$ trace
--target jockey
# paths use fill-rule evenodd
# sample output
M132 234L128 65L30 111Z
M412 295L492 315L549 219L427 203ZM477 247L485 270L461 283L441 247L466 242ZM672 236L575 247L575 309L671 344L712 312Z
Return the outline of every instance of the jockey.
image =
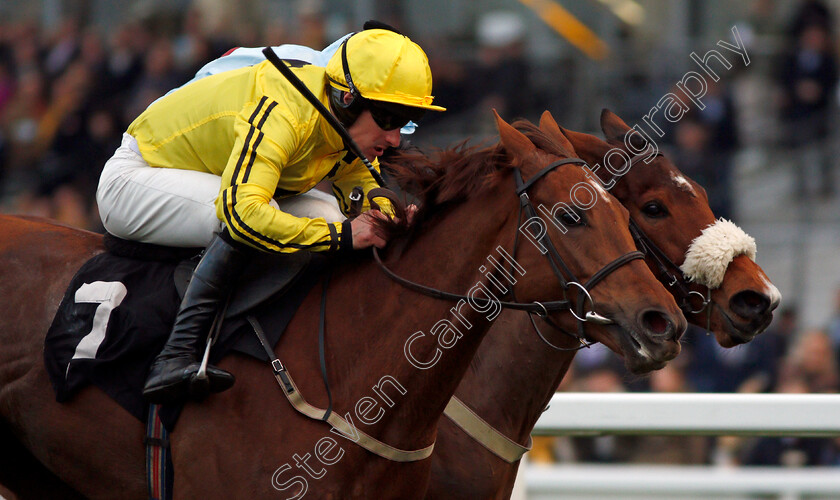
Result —
M345 215L349 214L352 188L360 186L365 193L377 185L361 160L350 153L338 133L268 60L257 64L212 75L194 81L157 100L130 124L120 147L104 166L96 196L104 227L117 237L168 246L206 247L185 294L167 343L152 365L143 393L151 403L175 402L188 394L191 380L198 370L196 345L207 332L220 304L226 300L252 249L269 252L340 251L385 245L385 241L373 231L372 220L383 215L371 211L365 201L362 215L349 222L329 222L322 217L299 217L279 210L273 200L306 192L324 179L332 181L332 191ZM347 38L329 60L325 68L291 61L291 70L340 121L375 168L386 148L399 146L401 126L420 119L426 110L444 111L432 103L432 77L425 52L407 37L387 29L366 29ZM211 393L223 391L233 385L233 375L215 367L207 367Z

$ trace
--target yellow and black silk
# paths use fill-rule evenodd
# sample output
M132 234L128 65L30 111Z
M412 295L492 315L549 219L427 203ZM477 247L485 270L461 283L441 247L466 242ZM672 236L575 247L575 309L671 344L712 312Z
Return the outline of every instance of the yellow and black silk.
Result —
M151 167L190 169L222 176L221 190L216 203L217 215L225 222L233 238L266 252L290 252L304 249L318 251L337 249L340 245L342 222L328 223L324 219L295 217L269 206L270 199L291 196L310 190L323 179L330 180L341 210L348 215L350 207L349 197L354 186L361 186L366 193L377 185L360 160L347 152L341 138L306 99L267 62L206 77L181 88L156 101L131 124L128 131L137 140L141 154ZM327 105L327 81L324 69L310 65L294 64L292 69L320 101ZM363 210L370 207L366 201Z

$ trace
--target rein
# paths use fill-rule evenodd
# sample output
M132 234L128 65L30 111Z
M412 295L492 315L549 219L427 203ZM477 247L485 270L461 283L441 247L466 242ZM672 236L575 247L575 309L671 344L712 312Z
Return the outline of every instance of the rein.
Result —
M536 301L528 303L517 302L512 289L508 292L513 296L514 301L495 301L503 308L524 311L528 313L533 327L542 341L554 349L564 351L577 350L592 344L585 334L584 323L613 324L612 320L595 312L595 301L588 292L616 269L633 260L645 258L640 251L630 252L617 258L595 273L585 284L581 284L565 263L549 237L544 233L539 236L539 242L549 250L545 254L551 268L563 289L563 299L555 301ZM526 182L522 177L520 169L514 168L515 191L520 201L518 221L521 225L523 212L530 218L539 217L531 202L527 192L529 188L546 175L562 165L571 164L587 165L582 159L568 158L553 162L542 169ZM472 300L484 305L494 302L487 298L469 297L465 295L443 291L411 281L396 274L383 263L379 255L378 249L373 247L373 256L380 268L389 278L406 288L434 298L453 301ZM581 344L573 348L558 347L548 341L539 329L533 318L534 313L564 334L574 337ZM561 328L548 317L549 313L567 310L578 320L578 335L572 334ZM575 307L566 295L571 287L580 290ZM519 241L519 231L515 236L512 257L516 257ZM592 308L584 313L587 300Z
M631 233L642 253L653 258L661 275L668 277L670 280L667 285L677 290L677 294L680 298L679 305L683 312L690 314L698 314L704 311L709 305L711 299L698 291L690 290L684 274L680 269L638 226L631 216L630 225ZM700 307L694 310L691 304L691 300L698 297L700 301ZM712 291L707 287L708 295ZM669 267L676 271L669 271Z

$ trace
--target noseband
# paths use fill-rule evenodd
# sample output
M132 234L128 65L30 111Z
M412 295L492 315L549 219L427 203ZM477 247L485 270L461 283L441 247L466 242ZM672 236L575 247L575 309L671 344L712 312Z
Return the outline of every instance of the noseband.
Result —
M630 229L637 246L644 255L651 257L656 264L660 275L666 277L667 285L675 289L680 309L687 314L699 314L707 308L710 302L710 290L707 286L707 297L697 291L689 289L689 285L682 271L638 226L631 216L630 223ZM699 299L700 306L695 309L691 303L692 299Z
M612 320L595 312L595 302L589 292L615 270L633 260L645 258L642 252L634 251L623 255L614 260L595 273L582 285L563 260L545 231L540 234L538 241L548 250L544 253L563 291L563 299L555 301L536 301L528 303L517 302L512 288L506 293L512 296L513 301L496 301L502 308L526 311L539 337L548 345L557 350L570 351L587 347L593 343L585 334L584 324L588 322L599 324L613 324ZM582 159L568 158L551 163L525 182L519 168L514 169L516 193L520 201L518 220L512 256L515 260L519 242L519 230L524 212L528 218L539 217L527 193L528 189L535 183L558 167L568 164L587 165ZM489 298L472 297L443 291L408 280L397 275L384 265L377 250L374 246L373 251L374 258L385 274L398 283L405 287L431 297L447 300L472 300L480 304L487 305L492 302ZM560 331L577 339L581 344L573 348L566 348L555 346L544 337L533 318L535 314ZM578 320L578 335L570 333L561 328L549 317L549 312L568 311ZM576 304L573 306L567 294L572 287L578 291ZM587 301L591 308L584 312Z

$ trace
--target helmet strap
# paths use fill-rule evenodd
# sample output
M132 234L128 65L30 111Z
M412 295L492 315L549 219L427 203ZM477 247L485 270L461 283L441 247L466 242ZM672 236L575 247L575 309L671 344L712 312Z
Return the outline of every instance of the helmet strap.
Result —
M342 61L342 68L344 72L346 82L350 93L354 97L354 103L356 99L363 99L363 98L358 90L354 85L350 71L346 53L347 49L346 50L347 44L352 35L342 44L342 51L341 55Z

